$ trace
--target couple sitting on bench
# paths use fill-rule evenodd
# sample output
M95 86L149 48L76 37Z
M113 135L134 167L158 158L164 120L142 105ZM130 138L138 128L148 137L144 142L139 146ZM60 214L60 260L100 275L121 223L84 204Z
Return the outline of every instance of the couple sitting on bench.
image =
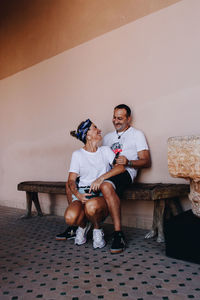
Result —
M66 192L69 205L65 212L65 221L69 226L65 232L56 236L56 240L75 238L75 244L80 245L85 244L87 237L87 232L93 224L93 248L101 248L105 246L104 234L100 224L110 213L114 226L114 233L110 253L121 253L125 247L125 243L123 234L121 230L121 215L120 198L123 192L133 181L137 174L137 168L148 167L150 164L150 156L147 143L143 133L135 128L130 126L131 118L131 111L129 107L124 104L122 104L115 107L113 117L113 124L116 130L106 135L103 140L103 146L99 147L99 145L102 140L101 131L97 128L95 124L88 119L80 124L76 131L72 131L71 135L75 137L84 143L84 147L73 152L70 167L68 181L66 185ZM79 178L79 182L77 186L77 178Z

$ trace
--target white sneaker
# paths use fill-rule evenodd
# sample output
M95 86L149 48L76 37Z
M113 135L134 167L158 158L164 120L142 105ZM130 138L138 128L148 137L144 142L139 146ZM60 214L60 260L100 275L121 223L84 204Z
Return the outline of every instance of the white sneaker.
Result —
M86 227L84 228L78 227L77 232L76 230L75 244L80 245L84 244L85 242L86 244L87 238L87 234L91 226L91 223L87 223Z
M103 248L106 244L105 240L104 239L104 233L102 229L94 229L93 232L93 247L94 249L99 248Z

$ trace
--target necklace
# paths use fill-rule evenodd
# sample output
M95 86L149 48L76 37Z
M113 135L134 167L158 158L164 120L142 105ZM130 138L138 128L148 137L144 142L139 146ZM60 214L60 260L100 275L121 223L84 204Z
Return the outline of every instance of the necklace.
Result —
M118 139L121 139L122 136L129 128L130 127L126 128L120 135L116 130L116 133L118 137Z

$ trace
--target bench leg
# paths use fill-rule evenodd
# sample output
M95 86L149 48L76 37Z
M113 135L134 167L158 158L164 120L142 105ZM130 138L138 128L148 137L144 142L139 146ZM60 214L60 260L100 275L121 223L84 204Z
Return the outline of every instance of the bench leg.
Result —
M40 204L39 203L38 194L34 192L26 192L26 212L27 210L26 214L21 217L21 219L25 219L33 217L32 216L31 209L32 211L32 203L33 201L36 208L38 216L43 216L43 214L41 210Z
M165 204L165 200L161 199L158 200L154 202L157 202L155 203L156 211L156 220L155 220L157 223L158 236L157 237L157 242L161 243L165 241L164 236L163 228L164 216Z
M156 222L157 216L156 217L157 212L156 205L156 201L154 201L154 205L153 216L153 220L152 229L145 235L145 239L153 238L153 237L157 236L158 232L157 227L157 220Z
M161 199L154 201L154 205L153 220L152 228L145 236L146 239L153 238L151 237L157 236L157 242L162 243L160 242L164 242L163 224L164 213L165 207L165 200Z
M180 202L179 198L173 198L169 199L169 207L171 212L173 216L177 215L183 212L183 209Z
M36 208L38 216L43 216L43 215L40 205L38 197L38 193L34 192L33 194L32 192L32 199Z
M24 219L31 218L32 214L31 215L32 203L32 193L30 192L26 192L26 214L19 218Z

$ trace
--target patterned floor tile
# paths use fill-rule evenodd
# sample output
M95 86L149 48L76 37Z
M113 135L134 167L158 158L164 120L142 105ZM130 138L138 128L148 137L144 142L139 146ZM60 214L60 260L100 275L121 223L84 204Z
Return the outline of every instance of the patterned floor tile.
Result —
M62 217L54 216L34 217L26 220L18 218L25 212L22 210L0 206L0 300L30 300L35 299L56 300L65 299L78 300L111 299L158 300L171 300L200 299L200 287L199 283L200 265L165 257L165 244L158 244L155 239L145 240L146 230L123 227L127 242L127 248L122 254L112 255L109 250L111 242L112 230L112 225L105 224L103 225L107 242L106 248L93 250L92 245L92 231L88 235L88 240L86 244L81 246L74 245L74 241L55 241L56 234L65 230L65 225Z

